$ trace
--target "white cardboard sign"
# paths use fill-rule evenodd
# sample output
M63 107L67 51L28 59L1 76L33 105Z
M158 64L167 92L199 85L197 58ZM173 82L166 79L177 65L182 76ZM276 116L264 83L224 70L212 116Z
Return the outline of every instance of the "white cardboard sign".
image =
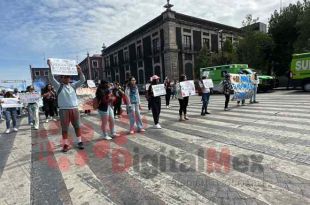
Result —
M205 88L213 88L214 87L213 80L211 79L204 79L203 82Z
M21 103L26 103L24 104L33 103L39 103L40 99L41 99L41 95L37 93L20 93L19 96Z
M152 85L152 86L154 97L166 95L166 90L164 84L159 84L157 85Z
M77 64L75 60L61 59L49 58L51 69L51 71L53 75L78 75L77 69L76 66Z
M3 108L16 108L24 106L20 103L18 98L3 98L0 100L4 102L1 104Z
M196 95L195 86L194 81L192 80L188 80L190 81L186 81L180 82L181 91L182 97L186 97Z
M94 81L92 80L87 80L87 84L89 88L96 88L96 85Z

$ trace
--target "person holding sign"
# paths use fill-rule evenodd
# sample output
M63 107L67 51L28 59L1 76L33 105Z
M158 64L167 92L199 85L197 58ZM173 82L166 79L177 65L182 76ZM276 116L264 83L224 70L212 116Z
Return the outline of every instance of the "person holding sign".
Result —
M176 91L179 102L180 107L179 112L179 117L180 115L179 121L188 120L190 120L187 117L187 109L189 98L189 96L184 97L182 96L181 87L180 83L188 80L185 74L181 75L179 79L179 83L177 83L176 87ZM183 117L183 113L184 115L184 120Z
M134 134L135 132L134 127L136 122L138 132L144 132L141 115L140 112L141 107L140 103L140 99L139 92L138 88L136 84L136 80L134 77L130 77L125 91L126 101L127 108L127 112L129 116L130 126L130 134Z
M49 80L57 91L58 96L58 100L59 114L61 123L62 131L62 135L64 143L63 146L63 152L67 152L69 150L68 137L68 130L70 123L72 124L75 129L76 136L78 137L78 143L77 145L79 149L84 149L84 146L82 140L80 126L80 114L78 108L78 101L76 93L76 89L82 85L85 81L85 77L79 65L76 65L77 70L80 80L70 85L71 77L69 76L61 76L62 83L58 82L54 77L51 72L51 65L48 59L49 71Z
M17 127L17 108L21 106L18 105L18 99L14 97L13 92L11 91L7 91L5 94L3 99L0 99L0 103L3 107L4 115L5 113L6 123L6 128L7 128L5 132L7 134L11 133L10 132L11 119L12 119L13 127L13 131L16 132L18 131ZM11 99L12 103L8 101L10 101Z
M152 111L153 118L154 122L154 128L157 129L161 129L161 127L159 123L159 119L161 108L161 97L154 94L154 89L153 87L158 84L160 78L156 75L155 75L151 77L152 81L151 80L151 85L149 86L148 93L149 100ZM163 89L165 89L164 86Z
M207 77L205 76L203 76L201 81L199 81L199 85L202 91L202 97L201 102L202 100L202 106L201 115L204 116L207 114L211 114L207 111L207 109L210 97L211 88L205 86L203 81L207 79Z
M27 109L28 107L28 118L30 123L36 131L37 130L39 129L39 101L35 102L28 103ZM35 88L32 86L28 86L27 89L27 93L30 94L34 94L35 92Z
M122 101L124 93L123 89L119 83L115 81L113 90L113 94L115 98L115 99L113 103L114 105L114 115L115 119L120 117L121 115L122 108L121 110Z
M166 98L166 107L169 108L170 102L172 91L172 87L171 82L168 78L167 76L164 83L166 91L166 93L165 100Z
M42 98L43 96L43 102L44 110L46 118L46 123L50 122L49 121L49 116L52 120L55 114L54 111L55 111L56 101L56 94L52 88L52 86L53 85L47 84L43 91ZM55 117L54 120L55 121L56 121Z
M254 79L252 81L254 87L253 88L253 94L251 98L250 97L250 102L251 104L255 103L259 103L260 102L256 101L256 97L258 85L259 81L258 76L256 72L254 72L253 77Z

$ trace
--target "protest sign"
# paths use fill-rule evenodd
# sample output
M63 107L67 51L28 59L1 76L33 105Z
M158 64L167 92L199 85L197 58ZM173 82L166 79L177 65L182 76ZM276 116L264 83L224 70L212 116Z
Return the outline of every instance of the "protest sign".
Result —
M79 110L83 110L81 111L88 110L93 110L93 100L95 96L96 92L96 89L92 88L78 88L76 91L78 99L79 105Z
M190 81L186 81L180 82L181 92L182 97L186 97L196 95L195 86L195 85L193 80L188 80Z
M41 97L41 95L37 93L20 93L19 96L21 103L26 103L24 104L33 103L38 103L40 101Z
M4 102L0 105L4 108L16 108L24 106L20 103L18 98L3 98L0 100Z
M78 75L77 69L76 66L77 64L75 60L60 59L50 58L49 58L51 69L52 74L55 75Z
M145 90L148 91L149 89L150 84L149 83L145 85Z
M203 82L204 87L207 88L213 88L214 87L213 80L211 79L204 79Z
M254 85L252 84L251 77L248 75L235 74L231 74L231 82L234 93L232 100L239 100L237 101L248 99L252 97L254 90Z
M87 80L87 84L89 88L96 88L96 85L94 81L92 80Z
M154 97L165 95L166 95L166 90L164 84L160 84L156 85L152 85L152 86Z

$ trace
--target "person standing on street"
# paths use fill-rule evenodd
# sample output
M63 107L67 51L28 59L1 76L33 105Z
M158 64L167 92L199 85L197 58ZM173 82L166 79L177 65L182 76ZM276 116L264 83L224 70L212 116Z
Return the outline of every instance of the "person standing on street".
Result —
M164 83L166 91L165 101L166 99L166 106L168 109L170 105L170 101L172 92L172 87L171 82L168 78L167 76Z
M38 101L33 103L28 103L27 110L28 108L28 118L30 122L30 125L33 126L34 129L37 130L39 129L39 103ZM35 93L35 90L33 86L28 86L27 88L27 92L31 94Z
M187 109L189 98L189 96L185 97L182 96L180 83L188 80L185 74L181 75L179 79L179 83L177 83L176 87L176 91L179 102L180 107L179 110L179 117L180 115L179 121L188 120L190 119L188 118L187 117ZM183 115L184 113L184 117L183 119Z
M113 90L113 94L115 98L114 103L113 101L114 107L114 115L115 119L119 118L121 115L121 111L122 111L121 107L122 103L122 99L124 94L123 88L121 86L118 82L115 82Z
M156 98L154 95L152 86L157 85L159 83L159 79L160 79L157 75L153 75L151 79L152 79L151 85L149 87L148 91L148 95L152 111L153 118L154 122L154 128L157 129L161 129L161 127L159 123L159 118L161 110L161 98L160 96L156 96Z
M223 82L223 91L225 98L225 105L224 110L226 111L230 110L228 108L228 106L230 100L230 96L232 89L232 87L230 79L230 75L231 74L227 73L225 74L225 78Z
M251 98L250 97L250 101L251 105L253 103L258 103L260 102L256 101L256 97L258 85L259 82L257 81L259 81L257 73L255 71L254 76L254 81L252 82L253 84L253 94Z
M201 115L204 116L207 114L210 114L207 110L209 102L210 96L211 91L210 88L206 88L203 83L203 79L204 80L208 78L205 76L203 76L201 81L199 81L199 85L202 91L202 100L201 98L202 104Z
M6 122L6 129L5 133L8 134L9 134L11 130L10 131L11 120L12 118L13 127L13 131L16 132L18 131L17 126L17 107L11 107L9 108L3 108L4 114L5 114ZM4 98L16 98L11 90L9 90L5 93ZM0 104L4 103L3 102L0 98Z
M52 86L53 85L47 84L46 87L45 87L42 95L43 99L43 103L46 120L45 122L48 123L49 121L49 119L53 119L55 121L57 120L54 117L55 113L56 99L56 93L53 91Z
M57 91L58 95L58 99L59 113L61 123L62 131L62 136L64 141L63 148L63 152L67 152L69 150L68 135L68 130L70 123L73 125L78 141L77 145L79 149L85 149L82 141L80 125L80 114L78 108L78 101L76 93L76 89L82 85L85 81L85 77L79 65L77 65L77 69L79 76L79 81L74 83L70 84L71 78L70 76L61 76L62 84L58 82L51 73L51 67L50 62L48 59L49 71L49 80Z

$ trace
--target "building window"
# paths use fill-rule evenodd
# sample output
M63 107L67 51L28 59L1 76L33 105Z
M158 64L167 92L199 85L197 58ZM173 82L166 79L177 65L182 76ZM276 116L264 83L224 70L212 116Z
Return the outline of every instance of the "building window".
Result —
M190 54L185 54L185 60L192 60L192 55Z
M114 57L114 64L115 66L118 65L118 59L116 54Z
M154 59L154 64L159 63L160 63L160 57L159 56L155 56Z
M142 58L142 46L140 45L138 46L137 47L137 56L138 58Z
M93 60L92 63L92 67L94 68L98 68L98 61L97 60Z
M115 68L115 72L118 73L119 73L119 68L117 68L119 67Z
M191 36L187 35L184 35L183 38L183 48L186 49L191 49Z
M126 67L126 71L130 72L130 66L128 64Z
M143 61L138 61L138 68L139 68L143 67Z
M191 33L191 30L189 29L183 29L183 32L190 33Z
M44 76L48 76L48 71L44 71Z
M124 61L127 62L129 61L129 53L127 49L125 52L124 50Z
M209 50L210 48L210 40L207 38L203 38L203 46L206 46Z
M153 52L154 54L159 52L160 48L159 42L159 38L155 38L154 40L153 38Z
M205 36L209 36L209 33L203 32L204 37Z
M142 69L140 69L138 75L138 84L144 84L144 70Z
M40 71L35 71L35 76L40 76Z

